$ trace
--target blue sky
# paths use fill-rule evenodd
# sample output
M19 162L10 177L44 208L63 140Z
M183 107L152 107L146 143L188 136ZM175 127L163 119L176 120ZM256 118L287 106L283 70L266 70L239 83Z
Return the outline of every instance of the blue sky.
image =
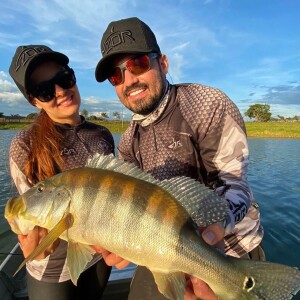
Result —
M44 44L69 56L71 66L75 70L82 99L81 109L86 109L91 115L106 111L112 119L112 112L122 112L122 107L117 98L114 89L107 81L100 84L96 82L94 75L95 67L101 57L100 48L100 39L109 22L128 17L137 16L149 25L155 33L161 49L168 56L170 65L168 78L171 83L192 82L213 86L223 90L235 103L243 114L253 103L270 104L273 118L279 115L290 117L300 114L300 1L296 0L156 0L149 1L131 0L63 0L13 0L7 1L0 1L0 111L7 115L15 114L26 115L37 110L27 102L18 90L9 75L8 71L11 60L17 46L29 44ZM130 111L124 110L126 118L130 118Z

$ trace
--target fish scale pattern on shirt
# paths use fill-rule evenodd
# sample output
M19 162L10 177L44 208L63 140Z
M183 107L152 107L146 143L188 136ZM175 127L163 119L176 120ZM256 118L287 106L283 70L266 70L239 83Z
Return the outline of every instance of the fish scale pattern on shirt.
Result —
M236 106L223 92L218 89L202 85L190 84L192 85L184 86L178 89L178 97L183 115L188 120L191 127L197 129L203 136L209 131L221 132L223 129L225 119L223 114L225 113L231 117L243 130L245 130L243 118Z
M65 165L64 170L63 171L71 169L75 167L81 167L85 165L88 158L92 157L94 153L103 153L108 154L113 152L114 146L113 138L110 132L104 127L93 124L86 121L80 125L73 127L62 125L56 125L59 131L63 134L64 138L61 152ZM11 144L10 151L10 157L18 166L20 170L24 170L31 142L30 139L30 135L31 127L28 128L17 133Z

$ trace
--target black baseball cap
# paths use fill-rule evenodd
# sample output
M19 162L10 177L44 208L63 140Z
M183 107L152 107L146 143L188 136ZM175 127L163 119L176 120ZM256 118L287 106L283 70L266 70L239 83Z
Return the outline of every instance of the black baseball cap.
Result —
M102 82L107 79L107 72L111 58L112 59L116 54L145 53L155 52L161 55L161 52L154 34L148 25L136 17L124 19L111 22L104 33L101 42L101 46L102 58L96 66L95 75L97 81Z
M28 91L28 80L35 67L44 62L49 61L54 61L64 66L69 63L69 58L65 55L59 52L55 52L50 48L44 45L27 45L23 46L19 46L16 50L15 55L13 56L11 64L9 70L10 75L26 99L30 102Z

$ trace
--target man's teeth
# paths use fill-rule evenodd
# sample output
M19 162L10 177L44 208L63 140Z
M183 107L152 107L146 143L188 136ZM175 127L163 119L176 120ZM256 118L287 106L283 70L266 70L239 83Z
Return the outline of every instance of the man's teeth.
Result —
M137 90L129 94L132 96L134 96L142 92L144 90L142 89L138 90Z

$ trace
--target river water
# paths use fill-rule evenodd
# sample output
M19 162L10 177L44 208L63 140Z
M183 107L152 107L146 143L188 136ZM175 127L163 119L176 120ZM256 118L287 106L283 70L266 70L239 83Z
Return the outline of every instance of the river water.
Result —
M249 180L252 190L261 210L261 218L265 231L265 236L263 241L263 245L268 261L281 263L300 268L300 157L299 153L300 145L300 139L275 139L249 138L250 158ZM16 237L10 230L8 225L3 216L4 209L6 201L17 192L16 191L9 176L8 150L10 142L16 131L8 130L2 130L0 133L0 241L0 253L6 253L10 251L12 247L16 242ZM118 144L120 134L114 134L116 144ZM0 254L0 263L5 256L4 254ZM300 300L300 294L293 298Z

